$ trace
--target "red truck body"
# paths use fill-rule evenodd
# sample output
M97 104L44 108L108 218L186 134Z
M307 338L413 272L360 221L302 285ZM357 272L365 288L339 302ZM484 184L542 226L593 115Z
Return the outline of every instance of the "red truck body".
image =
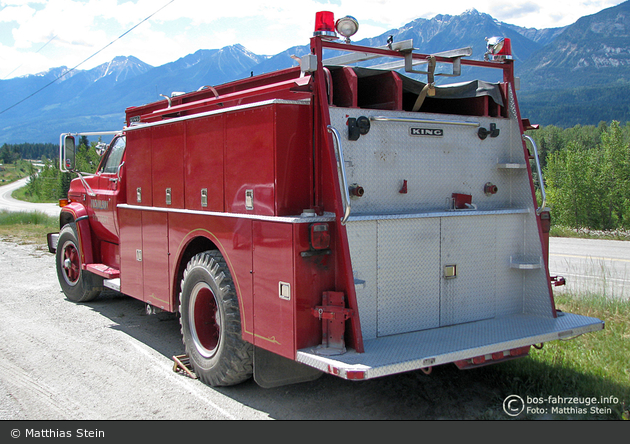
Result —
M269 387L312 379L325 372L349 379L363 379L450 363L466 368L527 355L531 345L604 328L601 320L557 313L551 287L559 280L549 276L547 265L548 209L538 207L530 162L532 156L522 135L531 126L519 115L511 57L481 62L450 56L418 54L407 48L370 48L341 43L318 35L311 40L311 54L302 58L301 66L228 83L126 110L126 126L114 137L96 173L73 180L60 221L61 232L51 240L51 252L56 250L60 284L71 300L86 302L107 286L145 302L150 308L180 313L187 356L203 381L213 385L234 385L253 374L259 385ZM502 69L503 81L487 89L475 83L473 93L434 86L433 79L437 63ZM338 58L326 65L324 50L402 59L411 67L417 62L428 64L428 84L412 81L392 69L351 68ZM238 376L225 376L220 361L233 360L222 347L236 340ZM449 151L474 145L475 151L453 159ZM64 133L61 145L62 167L68 166L65 142L73 137ZM500 147L484 150L504 139ZM450 170L436 171L451 162Z

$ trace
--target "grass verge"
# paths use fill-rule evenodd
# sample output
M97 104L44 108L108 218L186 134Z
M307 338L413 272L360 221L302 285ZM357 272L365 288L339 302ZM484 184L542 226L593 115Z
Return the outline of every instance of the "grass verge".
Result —
M41 212L9 212L3 209L0 213L0 239L4 239L16 242L36 244L46 244L46 234L50 232L59 231L59 226L58 217L50 216Z
M596 295L563 294L556 296L556 306L563 311L598 318L606 323L603 331L585 334L573 339L546 343L541 350L532 349L528 357L493 366L487 376L502 382L502 390L506 395L513 394L522 397L530 409L523 412L522 417L526 419L589 419L610 420L629 419L630 399L630 301L608 298ZM560 403L566 397L577 398L577 402ZM538 403L527 403L527 399L543 401Z
M630 241L630 232L621 230L601 231L597 230L583 229L578 230L571 228L553 225L550 229L550 236L557 237L580 238L589 239L614 240Z
M0 164L0 186L9 184L13 182L28 176L27 168L23 162L19 164Z
M48 198L42 198L38 195L29 195L27 187L23 187L16 190L12 193L12 197L19 200L27 202L36 203L58 203L58 199Z

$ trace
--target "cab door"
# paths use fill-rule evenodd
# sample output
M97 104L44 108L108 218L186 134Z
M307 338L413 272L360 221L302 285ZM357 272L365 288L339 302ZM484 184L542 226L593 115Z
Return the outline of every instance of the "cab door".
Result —
M90 202L90 206L93 212L92 221L92 228L99 239L115 244L119 244L119 224L117 208L117 204L126 202L126 196L124 186L124 156L126 144L125 136L119 136L112 141L109 148L106 152L97 172L98 180L98 185Z

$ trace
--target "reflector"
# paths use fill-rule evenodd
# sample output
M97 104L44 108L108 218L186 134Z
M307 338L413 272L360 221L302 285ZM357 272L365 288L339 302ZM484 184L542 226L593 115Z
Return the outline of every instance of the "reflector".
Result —
M316 13L315 26L314 36L319 36L336 37L334 25L334 13L329 11L320 11Z

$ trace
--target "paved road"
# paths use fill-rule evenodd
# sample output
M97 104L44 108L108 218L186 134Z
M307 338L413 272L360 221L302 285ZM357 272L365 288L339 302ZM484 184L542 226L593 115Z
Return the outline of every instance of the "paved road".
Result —
M60 209L58 205L52 203L48 204L38 204L26 202L14 199L11 195L15 190L26 185L28 178L24 178L15 182L0 187L0 210L17 211L40 211L53 216L59 216Z
M568 291L580 293L596 293L623 299L630 299L630 242L626 241L562 238L550 238L550 274L564 276L568 284L564 287L557 287L558 291Z

